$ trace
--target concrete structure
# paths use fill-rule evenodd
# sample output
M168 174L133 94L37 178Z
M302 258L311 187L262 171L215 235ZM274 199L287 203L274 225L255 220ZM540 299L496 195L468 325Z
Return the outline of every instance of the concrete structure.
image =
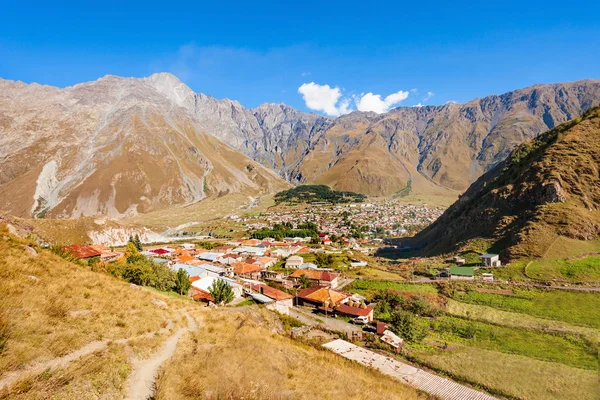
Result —
M501 262L499 259L499 255L497 254L485 254L480 256L483 265L487 267L499 267L501 266Z

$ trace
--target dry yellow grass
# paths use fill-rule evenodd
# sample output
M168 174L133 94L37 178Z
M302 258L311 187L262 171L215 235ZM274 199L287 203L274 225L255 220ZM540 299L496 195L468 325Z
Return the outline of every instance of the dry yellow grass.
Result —
M172 321L173 329L184 324L176 309L190 306L190 302L182 298L173 298L142 288L131 288L129 284L108 276L68 262L46 250L38 250L38 256L30 255L24 248L26 243L9 236L3 226L0 227L0 311L0 381L10 376L18 376L18 380L13 382L16 389L11 388L8 393L26 393L28 398L37 398L37 390L44 392L54 377L60 376L60 371L50 370L41 377L27 376L32 366L39 365L55 360L96 341L104 341L108 345L99 351L98 358L113 360L106 352L111 353L111 341L138 337L149 333L148 339L132 341L128 347L131 354L144 357L154 350L169 335L168 320ZM67 365L64 373L74 375L67 380L77 380L91 384L85 368L69 372L73 367ZM152 303L152 299L160 299L169 305L169 309L163 309ZM127 363L127 357L119 358L118 364ZM98 388L111 382L97 382ZM92 354L83 358L91 358L90 363L95 364ZM0 396L8 394L0 392Z
M197 318L201 329L182 340L175 356L166 366L157 383L157 399L363 399L407 399L428 398L413 389L367 368L351 362L329 352L298 343L280 335L276 326L268 321L271 317L269 311L255 307L246 307L242 310L236 309L198 312Z

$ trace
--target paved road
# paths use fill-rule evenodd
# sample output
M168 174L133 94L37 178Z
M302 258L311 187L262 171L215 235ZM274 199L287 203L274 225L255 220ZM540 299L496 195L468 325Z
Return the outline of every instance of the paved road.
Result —
M362 328L361 327L330 316L326 318L324 314L320 314L316 315L307 310L306 310L301 307L294 307L289 310L291 316L297 318L301 322L307 325L323 325L329 329L348 333L355 332L361 332ZM319 319L324 322L317 321L317 317Z
M495 400L495 398L485 393L480 392L452 381L396 360L365 349L340 339L338 339L323 345L323 346L344 357L370 367L374 368L387 375L446 400Z

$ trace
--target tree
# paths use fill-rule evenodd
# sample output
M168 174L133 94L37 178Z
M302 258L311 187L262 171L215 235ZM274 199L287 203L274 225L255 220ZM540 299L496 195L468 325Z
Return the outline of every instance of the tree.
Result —
M392 331L408 342L419 342L423 340L427 334L427 328L419 325L411 312L403 310L397 310L392 313L391 318Z
M153 286L158 289L164 291L169 291L173 289L175 285L176 273L168 267L163 264L156 263L151 261L150 264L154 273Z
M140 239L139 234L136 234L133 242L137 250L141 252L142 251L143 251L142 243Z
M191 286L191 283L189 279L189 275L186 270L180 269L177 272L175 279L175 284L174 288L180 295L184 295L187 294Z
M309 277L308 277L304 274L302 274L299 279L300 287L305 288L307 288L311 286L312 282Z
M128 264L132 264L138 262L142 262L147 260L145 256L139 253L133 241L127 243L127 245L125 251L125 257L127 261Z
M225 304L230 303L234 299L234 295L232 287L225 280L221 279L216 279L213 283L209 288L209 292L213 298L214 302L218 304L224 303Z

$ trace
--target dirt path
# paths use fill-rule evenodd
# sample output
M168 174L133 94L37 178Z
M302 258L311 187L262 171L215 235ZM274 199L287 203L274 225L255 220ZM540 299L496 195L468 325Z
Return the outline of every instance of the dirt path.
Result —
M154 387L156 376L161 365L174 355L178 342L187 331L195 331L198 327L196 320L187 313L185 314L188 321L188 327L177 330L170 338L165 341L162 348L158 352L148 359L144 360L134 361L133 371L128 380L127 387L128 394L127 399L136 400L146 400L153 395L155 387Z
M19 380L31 375L36 375L50 369L62 368L68 366L71 362L80 358L101 350L105 350L110 342L120 344L125 344L132 340L152 337L157 334L163 334L168 332L173 328L174 324L172 320L168 320L167 326L159 330L128 338L119 339L111 341L107 340L101 341L94 341L64 356L60 357L44 362L37 362L29 365L21 369L6 374L0 381L0 390L11 385Z

